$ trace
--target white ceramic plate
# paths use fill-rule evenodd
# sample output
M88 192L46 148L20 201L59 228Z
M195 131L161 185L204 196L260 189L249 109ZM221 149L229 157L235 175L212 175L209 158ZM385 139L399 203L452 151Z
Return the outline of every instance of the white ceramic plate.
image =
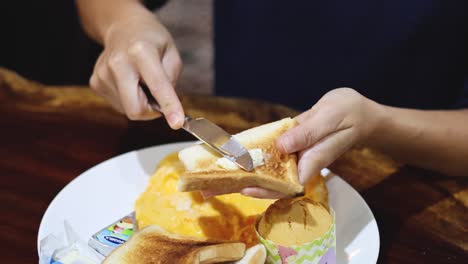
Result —
M38 250L40 240L51 233L57 234L63 232L63 223L66 219L78 234L83 241L87 241L91 235L133 210L134 201L146 187L149 178L155 170L158 162L168 154L193 144L193 142L184 142L157 146L127 153L103 162L82 173L61 190L51 203L43 216L38 233ZM337 230L337 251L338 263L360 264L371 263L376 263L380 244L378 228L374 216L363 198L349 185L338 176L331 174L326 177L330 196L330 203L336 212Z

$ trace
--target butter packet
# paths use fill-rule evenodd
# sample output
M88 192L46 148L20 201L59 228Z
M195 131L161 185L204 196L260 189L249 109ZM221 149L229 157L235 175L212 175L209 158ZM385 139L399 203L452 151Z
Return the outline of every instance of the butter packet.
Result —
M283 227L281 231L273 232L268 234L273 240L266 238L261 235L261 229L259 230L258 226L261 221L261 219L257 222L257 228L256 233L260 243L265 246L267 253L267 259L266 263L271 264L289 264L294 263L301 264L305 263L310 264L336 264L336 238L335 215L334 211L330 208L326 208L331 217L331 222L327 229L322 229L320 235L311 241L296 244L282 245L271 240L279 241L278 240L281 235L286 236L289 241L294 240L294 236L300 237L304 232L298 233L283 231ZM291 214L291 208L284 208L276 209L276 213L280 212L284 215ZM299 223L298 219L292 220L292 222ZM291 221L285 224L291 226ZM285 218L289 221L290 218Z
M103 257L95 252L93 249L89 248L85 241L81 240L69 222L65 220L64 223L64 232L57 234L50 234L40 241L39 262L41 264L96 264L101 263Z
M124 243L132 236L136 229L134 211L110 225L106 227L99 231L90 238L87 244L97 252L103 256L107 256L113 250L117 247Z

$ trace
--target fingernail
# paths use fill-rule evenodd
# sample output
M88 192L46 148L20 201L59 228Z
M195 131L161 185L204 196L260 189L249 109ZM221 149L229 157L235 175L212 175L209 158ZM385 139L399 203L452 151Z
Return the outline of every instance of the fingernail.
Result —
M251 196L252 192L252 188L248 187L244 188L239 192L241 195L247 196Z
M168 122L171 127L174 128L179 128L180 124L180 119L178 114L176 113L170 113L167 117Z
M307 179L306 181L307 177L303 175L301 176L299 176L299 182L301 185L305 185L307 183Z
M212 195L202 192L201 191L201 195L203 199L203 200L207 200L212 197L214 197Z
M305 185L307 182L307 172L305 168L304 167L302 160L300 160L298 164L298 178L299 182L301 185Z

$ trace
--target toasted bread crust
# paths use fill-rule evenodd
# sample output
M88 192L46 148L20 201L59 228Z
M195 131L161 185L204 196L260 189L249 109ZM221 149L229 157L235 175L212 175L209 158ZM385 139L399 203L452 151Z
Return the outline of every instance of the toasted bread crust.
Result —
M222 170L212 171L186 172L180 176L178 188L179 191L192 191L208 189L218 190L226 193L237 192L246 187L256 186L280 192L288 195L292 195L304 192L304 187L298 182L297 178L296 157L291 157L288 162L282 164L284 168L283 177L274 176L265 172L256 170L249 172L241 170Z
M279 136L297 124L296 120L288 118L245 131L234 136L247 148L254 149L258 148L262 150L264 157L264 165L255 168L253 171L249 172L239 169L235 170L229 170L219 167L216 163L219 156L203 145L194 146L180 152L179 157L186 167L186 172L179 179L179 183L178 187L179 191L192 191L208 189L217 190L225 192L237 192L246 187L257 186L284 193L290 195L301 193L305 190L298 180L297 163L297 155L281 153L276 146L276 141ZM189 159L194 159L194 162L187 166ZM198 154L200 158L193 158Z
M222 241L208 240L186 237L170 233L157 226L148 226L135 234L125 243L112 252L103 262L104 264L116 263L120 264L133 263L139 263L143 264L150 263L162 263L160 264L171 263L191 264L198 263L212 263L224 261L231 261L239 259L244 255L245 245L242 243L225 243Z

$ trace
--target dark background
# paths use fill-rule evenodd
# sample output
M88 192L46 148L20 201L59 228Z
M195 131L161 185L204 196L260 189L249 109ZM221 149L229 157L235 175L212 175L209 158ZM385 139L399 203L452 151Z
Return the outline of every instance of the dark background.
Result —
M1 1L0 8L1 12L0 19L1 30L0 55L0 66L13 70L30 79L53 85L76 84L87 84L95 61L101 49L99 45L95 43L86 36L81 28L77 14L74 1L67 0L31 1L13 1Z
M81 28L74 0L19 1L5 0L0 2L0 67L4 67L17 72L24 77L50 85L87 84L95 62L102 48L88 37ZM165 0L146 1L148 7L157 8L164 4Z

